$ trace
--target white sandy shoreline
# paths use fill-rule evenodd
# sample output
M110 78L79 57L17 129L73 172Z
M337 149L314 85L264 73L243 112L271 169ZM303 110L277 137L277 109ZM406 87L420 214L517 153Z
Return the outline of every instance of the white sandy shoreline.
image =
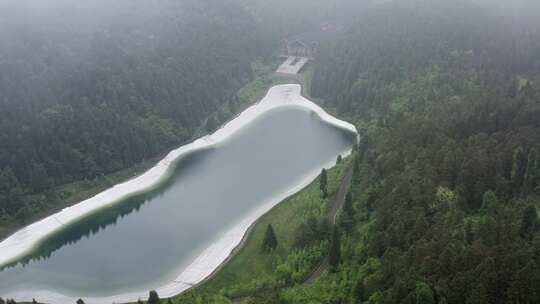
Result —
M46 237L61 230L65 225L72 224L91 213L114 204L129 196L149 190L159 185L169 175L171 164L187 154L201 149L215 146L224 142L239 130L265 112L279 107L292 105L304 107L314 112L323 120L337 127L357 133L355 127L330 115L317 105L301 96L301 85L280 85L271 88L263 99L258 103L250 107L214 133L203 137L172 151L155 166L136 178L117 185L75 205L64 209L59 212L18 231L0 243L0 265L4 265L14 261L28 253ZM210 275L224 262L239 243L251 225L260 217L281 201L305 187L317 177L323 167L332 167L335 163L335 159L331 159L326 163L310 172L289 189L277 195L265 202L260 207L234 226L215 242L208 247L186 268L180 273L174 281L156 289L160 296L167 297L176 295L190 288ZM74 303L77 298L68 296L52 291L33 291L19 291L3 296L21 301L30 301L34 298L41 302L56 303ZM148 289L135 292L105 297L85 298L86 303L93 304L127 302L147 298ZM351 150L342 152L348 154Z

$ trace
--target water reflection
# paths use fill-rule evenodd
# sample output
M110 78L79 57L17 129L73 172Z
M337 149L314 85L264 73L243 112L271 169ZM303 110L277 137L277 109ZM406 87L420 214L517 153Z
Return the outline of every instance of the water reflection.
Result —
M175 183L178 177L178 173L189 168L190 164L205 157L214 148L205 148L188 154L178 160L176 164L170 169L174 171L172 176L164 181L157 187L150 191L137 194L127 197L112 206L87 215L75 223L66 226L59 231L45 238L28 254L21 257L16 261L0 268L0 271L16 266L20 266L24 267L33 261L37 261L50 258L55 251L60 249L64 246L76 243L82 239L89 238L103 230L109 226L116 225L118 221L124 217L137 212L146 204L166 192L169 187Z

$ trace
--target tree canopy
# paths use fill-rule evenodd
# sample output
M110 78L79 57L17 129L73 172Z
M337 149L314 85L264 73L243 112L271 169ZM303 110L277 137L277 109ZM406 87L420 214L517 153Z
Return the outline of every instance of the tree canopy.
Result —
M172 1L119 0L112 3L108 1L19 1L0 1L0 108L3 112L0 123L0 216L5 222L15 219L23 220L30 215L49 209L66 195L58 187L77 181L91 181L153 158L191 139L208 116L213 130L219 123L214 117L217 110L237 101L235 92L252 77L251 61L266 55L272 40L254 34L259 25L243 7L233 2L184 0ZM30 15L41 9L34 19L16 17Z
M264 237L263 241L262 246L263 251L268 252L270 252L277 248L278 243L276 235L273 227L270 223L267 227Z

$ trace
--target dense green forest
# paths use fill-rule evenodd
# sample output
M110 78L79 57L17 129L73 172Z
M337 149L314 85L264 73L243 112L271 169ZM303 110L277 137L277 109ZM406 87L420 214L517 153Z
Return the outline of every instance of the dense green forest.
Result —
M316 64L310 94L324 101L324 106L358 126L362 139L354 155L355 173L350 194L351 205L341 212L338 232L340 243L338 254L333 254L334 266L313 285L304 283L306 266L315 267L307 252L331 251L326 242L331 239L328 226L321 232L307 213L295 233L301 242L287 255L273 253L274 270L261 272L259 280L251 284L232 281L218 290L196 290L176 301L180 303L463 303L538 303L540 299L540 224L537 214L540 198L540 23L535 16L540 12L538 4L530 1L499 7L488 1L402 1L378 5L359 13L357 23L345 34L324 45ZM287 238L277 230L276 239Z
M355 229L345 239L342 270L329 281L339 286L340 294L336 294L335 303L370 301L374 303L537 303L540 299L540 248L537 213L540 202L540 28L537 20L526 18L536 8L533 3L524 11L514 11L515 15L506 15L504 11L459 1L455 2L434 1L429 4L415 1L381 10L362 19L358 26L362 30L329 47L317 68L313 82L314 94L325 99L329 105L358 122L363 135L358 154L357 194L356 207L370 212L368 232L362 235ZM305 298L291 292L288 298L296 303L307 302ZM382 18L385 27L378 26ZM361 222L355 227L366 227Z
M82 1L75 4L70 1L43 2L37 1L2 1L0 11L0 106L2 113L0 124L0 217L5 222L13 218L21 221L63 197L61 193L54 193L53 187L75 181L100 179L103 175L128 167L164 152L188 140L205 119L227 102L235 103L235 91L251 78L251 63L256 56L264 56L268 39L255 36L256 31L244 31L258 26L247 12L233 3L218 1L133 1ZM232 113L219 113L221 120Z
M234 103L236 90L252 76L250 65L256 57L269 56L280 38L305 29L328 17L348 13L356 22L322 45L315 65L310 93L328 110L357 125L362 139L348 162L355 168L351 189L336 229L332 229L325 219L344 165L329 173L329 197L316 184L273 213L255 233L254 243L270 228L271 250L259 251L257 245L247 245L248 250L225 276L211 288L196 289L168 302L179 303L439 303L540 303L540 221L537 215L540 202L540 4L530 0L502 3L492 0L466 1L421 0L379 1L359 7L351 2L316 1L315 7L301 0L279 5L263 1L161 1L154 6L142 0L129 2L137 8L124 15L114 8L99 21L75 8L59 12L64 18L50 18L47 26L63 29L48 37L44 28L18 24L9 11L0 9L0 36L10 43L0 43L0 106L5 114L0 121L0 196L0 214L4 220L23 219L56 198L46 190L71 181L94 178L130 166L189 139L198 127L225 103ZM331 250L332 267L312 284L304 284L305 278ZM294 219L284 223L280 212L294 212ZM298 11L307 6L308 17L295 18ZM18 28L23 35L9 37L9 29ZM78 20L79 27L70 27L71 18Z
M514 11L515 15L505 15L505 11L461 1L435 1L429 2L412 1L381 8L362 18L355 31L323 52L313 80L313 94L324 99L340 113L358 122L363 137L359 149L355 208L369 212L370 219L358 218L354 230L346 234L341 270L325 283L338 285L332 297L334 303L360 302L381 303L537 303L540 299L540 248L536 210L540 205L540 86L540 28L537 20L526 18L537 6L533 3L523 11ZM324 296L315 291L307 296L294 289L285 293L284 298L293 303L308 303L310 298L320 299Z

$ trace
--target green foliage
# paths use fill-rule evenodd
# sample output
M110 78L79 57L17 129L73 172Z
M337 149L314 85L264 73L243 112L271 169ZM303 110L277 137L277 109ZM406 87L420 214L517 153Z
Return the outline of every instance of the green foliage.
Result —
M382 293L378 291L374 293L369 297L369 303L376 304L382 304L384 300L384 297Z
M337 227L334 227L332 234L332 236L329 255L329 263L330 269L331 271L336 272L338 269L341 259L341 235Z
M177 303L362 303L536 303L540 301L540 267L537 209L540 204L540 102L540 40L537 14L515 10L512 17L501 18L496 5L487 8L464 1L425 1L407 0L378 5L356 13L359 21L336 40L322 44L310 82L310 94L322 100L325 108L356 124L362 134L354 161L355 177L339 221L347 233L333 232L330 244L322 234L329 234L327 197L332 197L338 179L322 170L319 182L262 218L242 250L207 286L177 298ZM77 179L94 177L128 166L189 137L205 117L212 116L221 124L228 113L220 106L241 107L242 102L260 94L259 89L275 80L261 76L235 96L232 89L258 69L247 67L254 37L242 35L255 24L248 18L231 18L244 11L228 2L216 8L197 3L205 13L202 19L216 18L215 36L200 36L199 20L192 20L193 34L179 37L194 42L192 47L181 50L171 42L170 63L153 57L139 62L137 69L123 70L124 65L98 64L97 75L115 75L82 85L85 71L67 88L53 81L51 91L66 92L60 100L46 96L35 112L14 106L26 88L0 83L2 93L7 87L14 98L8 108L14 115L0 122L7 149L0 147L0 207L6 216L25 218L43 199L27 202L28 194ZM245 5L261 24L271 19L276 27L309 28L313 23L298 20L274 22L284 15L274 2L245 1ZM332 270L310 286L300 283L330 251ZM270 255L260 251L271 222L281 240ZM40 66L40 59L30 58L14 64ZM22 75L12 83L22 84L33 75ZM190 78L174 78L178 71L190 72ZM227 17L215 17L213 11L223 9ZM299 0L291 4L304 8L308 2ZM223 46L223 52L211 53L215 46ZM208 62L197 70L192 63ZM286 8L287 14L297 15L297 10ZM29 144L27 138L38 138L39 142ZM133 53L130 58L146 58ZM59 162L66 166L55 171Z
M361 133L353 188L357 213L365 207L373 220L368 229L357 215L349 232L342 239L342 260L338 271L324 281L354 298L355 285L363 286L363 299L375 303L489 303L534 302L539 300L538 247L536 208L540 205L538 179L538 150L540 146L540 87L535 83L518 79L540 79L540 66L531 63L540 61L540 54L531 50L540 48L540 42L519 45L532 52L515 59L510 41L520 41L496 15L461 1L454 3L439 1L423 2L404 1L366 11L354 29L344 38L324 47L317 61L313 78L312 95L325 100L324 105L357 125ZM333 292L296 290L295 299L319 301ZM529 21L522 26L539 34L539 23ZM380 261L380 267L363 267L375 259Z
M464 223L464 239L467 244L471 245L475 239L474 222L470 219L466 219Z
M262 250L266 252L270 252L274 250L275 250L278 245L277 236L276 238L275 232L271 224L268 224L264 238L262 244Z
M423 282L418 282L416 285L415 296L416 294L416 304L436 304L435 299L433 293L431 289L428 285Z
M521 146L514 150L512 164L511 181L513 189L519 189L523 183L524 175L527 161L525 153Z
M528 240L532 240L534 234L538 228L538 217L536 208L533 206L528 206L524 211L519 232L521 237Z
M276 294L281 297L281 290L287 286L300 285L327 255L329 251L329 242L331 235L331 229L328 219L329 205L327 200L321 197L319 183L315 181L303 190L277 206L261 218L254 227L241 250L222 269L217 275L208 282L189 292L174 299L174 303L182 304L186 303L221 303L215 297L220 295L234 302L247 303L262 301L262 295L268 295L271 299ZM344 159L342 164L327 171L329 196L333 196L337 191L346 168L350 164L350 160ZM270 224L275 232L279 237L279 245L270 254L260 249ZM299 233L305 229L308 231L307 235Z
M496 211L498 208L498 199L496 195L493 191L490 190L485 193L484 192L482 203L482 210L485 212Z
M536 186L540 183L540 156L537 150L533 148L529 152L527 160L527 166L524 179L524 190L529 192L534 191Z
M350 233L354 225L355 217L355 210L353 205L352 192L353 191L348 191L345 197L343 208L343 212L340 217L340 224L344 229L346 232Z
M327 219L323 217L310 216L305 220L300 223L294 232L294 247L304 248L314 244L315 242L329 239L330 235L330 225Z
M349 217L353 218L355 214L355 211L353 206L352 191L348 191L346 195L343 208L343 212Z
M206 131L211 132L215 131L218 125L218 123L215 117L216 116L210 116L207 121L205 127Z
M326 169L323 168L320 175L320 188L323 198L327 197L328 195L328 188L327 173Z
M149 295L147 303L150 304L159 304L161 300L160 299L156 291L154 290L153 290L149 292Z
M354 287L353 294L353 299L357 302L362 302L365 298L365 290L363 282L360 280L358 281L357 281Z

